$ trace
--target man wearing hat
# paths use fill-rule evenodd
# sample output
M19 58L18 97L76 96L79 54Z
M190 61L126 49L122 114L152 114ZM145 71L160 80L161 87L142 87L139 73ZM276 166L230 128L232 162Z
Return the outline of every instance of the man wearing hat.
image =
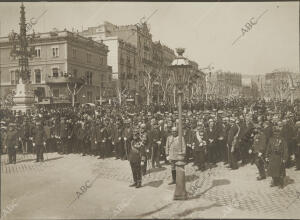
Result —
M169 183L169 185L177 183L176 182L176 166L175 164L178 159L179 154L185 154L186 150L186 146L183 136L182 139L182 148L180 148L179 144L179 140L177 128L173 126L172 131L172 135L167 138L166 145L166 152L167 158L170 162L171 164L172 182Z
M216 164L217 159L216 156L216 142L218 134L217 135L215 125L213 119L209 119L208 124L208 128L206 129L204 137L207 144L207 161L210 165L215 166Z
M122 136L123 130L122 126L120 121L118 120L115 126L115 127L112 132L112 144L114 148L115 154L115 159L119 159L124 157L124 153L123 138Z
M193 134L192 146L193 152L194 166L195 164L198 168L198 170L204 171L205 169L205 156L206 146L206 142L203 137L204 135L203 128L199 126L194 130L196 130L194 136Z
M137 129L134 129L133 132L132 139L129 146L128 151L129 149L128 156L128 160L129 160L133 176L134 183L131 185L129 186L131 187L135 186L136 188L140 188L142 183L142 173L141 166L142 156L145 155L145 147L143 143L140 139L139 134Z
M16 161L16 154L18 146L18 142L19 136L17 130L15 129L15 125L14 123L10 123L8 127L8 129L4 145L7 150L9 159L9 164L14 163L15 165Z
M191 128L191 125L188 120L185 124L183 131L184 138L186 142L187 147L186 149L186 153L185 157L186 163L189 163L189 160L192 155L192 145L194 137L194 133Z
M46 143L46 133L43 126L40 120L36 121L36 127L33 132L33 146L36 147L36 153L37 157L36 158L36 162L44 161L44 159L43 154L45 149Z
M284 178L286 174L285 171L285 166L288 156L288 149L287 144L285 140L281 135L282 124L283 123L279 122L273 128L273 134L271 138L267 147L267 152L266 156L267 156L266 160L269 161L268 171L268 175L272 177L271 187L277 186L279 185L282 189L284 185Z
M240 130L240 128L237 122L236 122L235 118L231 117L230 120L230 129L229 127L227 142L229 166L232 169L238 169L237 156L238 158L238 138Z
M124 128L122 136L123 136L124 143L124 147L125 157L124 155L123 159L128 159L128 156L130 145L132 138L132 132L131 121L132 120L129 119L125 120L125 128Z
M160 161L161 146L162 142L161 134L158 128L159 126L155 120L153 121L152 122L152 128L148 134L148 149L151 150L151 158L152 168L155 168L155 164L158 168L161 168Z
M254 160L259 172L259 177L258 175L257 180L261 180L266 178L265 169L264 164L265 164L264 160L266 149L266 137L262 130L262 127L258 124L257 124L254 129L254 135L255 133L253 144L251 149L249 149L249 154L253 154L254 156Z

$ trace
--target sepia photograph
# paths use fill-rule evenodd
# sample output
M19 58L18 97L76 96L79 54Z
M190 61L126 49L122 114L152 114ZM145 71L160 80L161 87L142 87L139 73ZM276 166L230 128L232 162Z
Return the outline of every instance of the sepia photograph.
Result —
M7 1L0 4L0 220L120 219L300 219L300 45L299 36L300 8L299 1L272 1L262 2L208 1L204 2L164 1L159 2L143 1Z

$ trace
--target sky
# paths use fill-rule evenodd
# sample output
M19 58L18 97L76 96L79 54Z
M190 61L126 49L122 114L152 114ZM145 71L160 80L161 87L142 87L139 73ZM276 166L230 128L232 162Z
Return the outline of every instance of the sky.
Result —
M33 29L37 32L47 32L55 28L62 30L66 28L71 31L98 25L105 21L118 25L136 24L144 17L148 18L152 14L148 21L154 41L160 40L164 44L173 49L179 47L187 48L184 56L199 63L199 68L204 68L210 65L217 69L251 75L271 72L275 69L281 68L300 73L299 68L299 2L293 2L175 2L65 2L24 2L27 22L32 18L39 18ZM19 21L20 3L0 3L0 36L7 36L11 29L19 33ZM252 21L252 26L244 27ZM240 38L233 44L238 37Z

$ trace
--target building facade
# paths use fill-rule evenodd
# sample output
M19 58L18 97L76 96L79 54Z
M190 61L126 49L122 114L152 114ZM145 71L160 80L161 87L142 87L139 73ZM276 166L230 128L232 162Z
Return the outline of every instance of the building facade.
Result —
M118 26L106 21L104 23L96 27L90 27L80 33L82 36L89 37L96 41L103 41L109 48L108 60L115 63L110 63L113 67L114 79L118 79L120 81L115 85L120 85L121 90L127 89L132 97L133 93L138 94L143 90L143 81L142 83L143 72L153 67L152 58L152 36L146 23L131 25ZM116 59L117 56L120 59Z
M35 57L29 60L29 66L31 73L30 79L35 93L40 99L48 97L52 97L56 102L70 100L70 97L66 82L66 78L70 76L74 78L83 78L85 83L81 89L77 96L77 102L83 103L88 102L93 102L100 98L101 91L105 90L105 86L104 82L111 80L111 74L109 66L107 64L107 59L108 47L102 43L96 42L91 39L86 38L74 33L65 30L63 31L55 31L46 33L36 34L35 42L30 45L35 47ZM11 47L7 37L0 38L0 53L1 85L0 89L2 98L12 92L15 88L19 78L18 73L18 60L14 60L10 55Z
M224 72L226 71L224 71L219 70L214 72L210 72L207 77L207 83L206 87L207 91L207 96L210 97L217 97L221 98L230 97L236 97L241 95L242 87L242 75L238 73Z
M298 73L294 73L287 70L274 70L274 71L270 73L266 73L265 76L264 93L266 98L273 99L283 100L284 99L300 99L300 74Z

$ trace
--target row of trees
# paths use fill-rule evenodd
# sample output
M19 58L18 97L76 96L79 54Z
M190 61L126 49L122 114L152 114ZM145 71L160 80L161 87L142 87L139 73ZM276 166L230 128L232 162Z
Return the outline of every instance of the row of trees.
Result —
M167 67L163 67L157 68L149 67L145 69L142 78L142 82L143 86L146 96L146 104L149 105L153 101L154 89L158 96L162 97L162 102L166 103L172 101L176 104L176 97L175 84L172 71ZM183 93L185 100L195 99L199 99L205 95L205 79L201 73L195 70L191 70L190 75L188 79L188 82L185 87Z

